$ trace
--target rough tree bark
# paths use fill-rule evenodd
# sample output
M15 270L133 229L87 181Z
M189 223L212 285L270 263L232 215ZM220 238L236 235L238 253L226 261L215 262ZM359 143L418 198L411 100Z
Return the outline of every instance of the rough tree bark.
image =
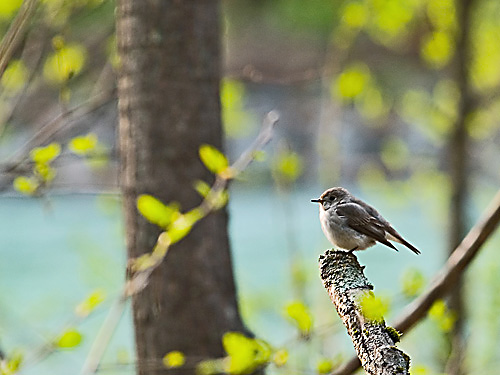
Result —
M222 140L219 95L220 56L219 45L219 0L118 0L117 5L117 41L122 64L119 74L120 147L122 162L122 186L126 223L126 238L129 257L134 258L152 250L160 230L138 215L135 204L138 195L148 193L165 202L178 201L183 211L195 207L201 199L192 187L196 179L210 182L213 178L199 160L198 149L204 142L221 148ZM192 358L219 357L223 355L221 336L225 331L244 330L237 306L227 234L227 212L223 209L201 221L188 236L170 249L163 264L154 271L146 289L132 299L139 374L164 374L160 360L168 351L179 350Z
M352 339L355 349L363 367L369 375L386 375L409 374L410 357L395 346L399 339L397 331L385 325L384 321L375 321L366 319L358 303L373 287L363 274L363 267L359 264L355 255L348 252L327 250L324 255L320 255L320 270L321 278L326 289Z

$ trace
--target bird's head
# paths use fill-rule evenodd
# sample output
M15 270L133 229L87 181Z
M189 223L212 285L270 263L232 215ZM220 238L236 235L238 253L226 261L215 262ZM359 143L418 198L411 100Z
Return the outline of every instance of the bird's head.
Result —
M335 187L329 189L322 193L319 199L312 199L311 202L318 203L322 205L323 209L327 210L331 207L350 195L350 193L345 189L341 187Z

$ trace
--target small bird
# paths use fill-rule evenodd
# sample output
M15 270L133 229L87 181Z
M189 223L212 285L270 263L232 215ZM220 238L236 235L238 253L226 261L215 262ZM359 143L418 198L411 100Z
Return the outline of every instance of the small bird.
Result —
M397 251L399 250L388 240L401 243L411 250L416 254L420 254L419 250L409 243L380 215L376 209L359 199L350 194L347 190L341 187L335 187L327 190L321 195L319 199L312 199L311 202L320 203L320 211L319 215L322 229L328 240L335 246L348 251L363 250L374 245L379 242Z

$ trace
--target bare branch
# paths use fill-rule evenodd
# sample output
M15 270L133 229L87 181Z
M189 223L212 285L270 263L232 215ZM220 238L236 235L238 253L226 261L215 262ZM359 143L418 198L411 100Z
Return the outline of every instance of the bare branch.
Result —
M402 314L395 321L394 328L403 333L407 332L424 317L429 309L435 301L445 295L463 273L486 241L496 229L500 222L500 191L499 191L483 214L482 218L478 222L469 232L457 248L453 252L444 266L437 274L426 291L406 307ZM347 375L352 373L358 369L361 364L358 358L353 357L341 367L332 373L332 375Z

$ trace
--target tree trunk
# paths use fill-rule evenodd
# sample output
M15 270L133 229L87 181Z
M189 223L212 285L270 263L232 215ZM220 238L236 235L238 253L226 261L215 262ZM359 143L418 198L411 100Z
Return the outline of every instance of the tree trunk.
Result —
M466 122L473 109L473 100L471 92L469 73L469 65L471 58L471 47L470 35L473 0L462 0L457 2L457 8L458 22L460 29L457 36L457 52L455 60L456 67L456 81L461 95L459 103L458 114L449 143L449 150L451 193L449 224L449 236L448 247L450 254L459 245L466 233L467 227L467 202L469 187L468 169L469 143ZM464 304L462 294L462 279L459 279L450 294L449 306L455 313L457 318L450 337L451 351L445 371L451 375L462 375L462 362L465 349L465 345L463 329L465 316Z
M152 250L160 230L138 215L135 204L138 195L148 193L165 202L177 201L185 212L199 204L201 199L192 187L196 180L212 182L213 178L199 160L198 151L201 144L206 143L222 148L222 133L220 115L219 88L220 71L219 24L219 0L119 0L117 6L117 41L122 64L119 74L120 145L122 162L122 185L125 213L128 256L134 258ZM162 265L155 270L146 289L132 299L139 374L164 374L160 359L170 350L180 350L190 358L218 357L222 356L221 336L225 331L244 330L237 306L227 232L227 212L223 209L201 221L189 235L170 249Z

